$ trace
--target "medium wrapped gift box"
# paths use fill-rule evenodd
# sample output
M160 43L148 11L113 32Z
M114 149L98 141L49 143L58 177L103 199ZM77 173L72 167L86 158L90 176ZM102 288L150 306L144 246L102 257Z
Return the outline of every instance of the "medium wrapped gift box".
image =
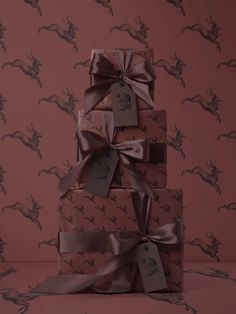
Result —
M149 48L145 49L138 50L130 49L92 49L91 53L90 82L92 86L85 91L85 106L86 110L97 109L112 109L112 105L111 84L116 82L121 79L125 81L134 93L136 98L136 103L137 109L153 109L155 79L154 64L153 49Z
M79 233L96 231L104 233L109 233L117 231L138 231L138 226L134 211L132 193L143 194L135 192L131 189L111 189L106 200L98 196L91 195L80 189L70 189L61 199L61 208L59 220L59 246L58 265L60 274L70 274L74 273L83 274L93 274L103 267L112 256L111 252L104 249L103 245L99 248L94 245L94 251L87 252L83 248L83 244L86 240L86 234L83 240L74 241L69 248L65 248L63 236L72 232ZM151 234L157 232L164 234L162 228L168 226L177 221L182 220L182 190L176 189L154 189L155 199L150 199L149 217L147 221L147 233ZM174 244L169 244L162 243L157 244L167 284L165 291L181 291L183 287L183 278L182 274L183 262L183 248L182 243ZM141 289L137 274L132 283L132 290L136 291ZM145 211L142 207L140 211Z
M138 119L139 125L121 128L116 128L113 140L114 143L120 143L131 140L147 139L152 143L151 148L150 162L146 162L138 161L133 159L135 166L139 171L143 180L152 188L165 187L167 182L167 169L166 162L167 158L166 139L166 110L140 110L138 113ZM84 110L80 110L78 113L78 125L79 131L91 131L103 137L106 137L106 133L107 121L112 124L112 113L109 111L94 110L86 114ZM117 187L122 186L123 188L127 188L131 187L127 172L123 164L119 162L112 184L113 187ZM80 148L78 143L78 155L77 160L81 160Z

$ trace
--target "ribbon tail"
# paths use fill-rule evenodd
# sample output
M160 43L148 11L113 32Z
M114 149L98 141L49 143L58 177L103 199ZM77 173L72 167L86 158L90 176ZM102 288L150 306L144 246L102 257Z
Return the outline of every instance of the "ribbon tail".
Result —
M109 293L123 293L130 292L132 289L133 278L131 273L132 273L130 269L124 265L124 266L119 269L113 273L113 276L111 284L109 288L106 292Z
M93 109L93 107L107 95L111 92L111 84L117 81L113 78L103 81L99 82L90 87L85 90L85 113L86 113Z
M155 106L153 101L149 94L149 88L147 84L141 83L133 80L128 77L125 77L125 81L130 85L135 94L145 101L145 102L149 104L151 108L149 109L153 109Z
M59 198L60 198L67 192L69 188L73 187L81 175L85 167L90 160L91 159L91 155L87 155L83 160L77 163L77 164L70 172L60 179L58 187L59 193Z
M47 278L35 288L31 289L31 293L42 294L66 294L75 293L83 290L89 287L97 281L100 276L92 275L83 275L71 274L67 274L65 275L60 275L50 276Z
M41 283L36 287L32 289L30 294L34 295L35 294L69 294L79 292L91 288L91 290L96 291L96 289L92 287L97 281L103 277L112 273L121 267L130 258L130 254L124 254L122 255L114 256L108 263L98 270L99 271L95 274L90 275L72 274L58 275L50 276ZM109 289L107 290L102 290L99 292L108 293L112 293ZM114 289L114 293L118 290Z

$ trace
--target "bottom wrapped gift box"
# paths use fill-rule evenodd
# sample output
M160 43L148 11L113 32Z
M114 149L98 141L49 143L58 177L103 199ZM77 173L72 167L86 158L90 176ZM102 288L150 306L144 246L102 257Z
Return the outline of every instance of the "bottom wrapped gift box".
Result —
M76 281L76 275L80 283L76 285L81 290L85 287L94 287L94 291L122 292L133 291L183 291L183 277L182 273L183 261L182 202L182 190L176 189L154 189L155 200L144 194L136 192L131 189L111 189L107 199L89 194L80 189L71 189L61 199L59 223L58 246L58 258L59 276L68 275ZM76 293L76 286L68 291Z

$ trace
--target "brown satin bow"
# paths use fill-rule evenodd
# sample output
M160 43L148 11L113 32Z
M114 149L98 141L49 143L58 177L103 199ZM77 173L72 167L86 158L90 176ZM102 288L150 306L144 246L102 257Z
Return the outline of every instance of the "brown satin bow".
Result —
M137 95L142 99L151 107L147 109L152 109L154 105L153 101L149 95L149 89L147 83L151 82L156 78L154 70L151 62L149 59L134 65L131 65L132 58L133 54L131 50L125 50L117 49L116 54L117 63L115 65L108 59L101 54L97 53L94 54L89 73L92 74L93 85L85 90L85 111L88 112L111 91L111 85L119 80L123 80L128 83L136 95Z
M94 132L85 130L77 130L78 142L83 159L79 162L76 165L73 169L60 180L59 185L59 196L61 197L80 179L82 174L89 166L93 161L93 157L107 148L116 150L120 160L126 168L128 177L132 187L136 190L143 192L153 197L154 197L152 190L149 186L143 179L139 171L131 161L136 159L145 162L149 161L149 157L150 147L148 139L141 139L126 141L119 143L114 143L112 142L114 134L113 120L104 114L105 120L105 126L106 138Z
M132 291L132 279L125 273L123 273L123 267L132 260L136 249L143 241L150 241L156 243L157 245L161 244L165 245L182 244L182 224L181 220L161 226L156 232L147 233L147 225L151 198L143 193L133 192L132 197L136 217L139 228L139 232L113 232L107 235L107 245L103 244L105 237L104 232L100 233L95 231L90 233L90 236L86 237L86 232L74 232L62 233L61 239L64 241L63 248L64 251L72 250L91 251L102 251L108 244L113 253L113 257L103 267L99 269L97 273L90 275L70 274L50 276L44 281L31 291L34 294L63 294L74 293L88 289L96 292L109 293L122 293ZM98 280L109 274L114 274L110 287L106 290L98 290L93 286ZM74 250L72 243L74 239ZM99 248L99 243L101 244Z

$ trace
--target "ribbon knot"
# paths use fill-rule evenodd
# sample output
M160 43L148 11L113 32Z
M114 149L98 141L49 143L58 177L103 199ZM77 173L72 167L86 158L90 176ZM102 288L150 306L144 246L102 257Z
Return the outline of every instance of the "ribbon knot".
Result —
M108 143L108 147L111 149L116 150L114 151L118 151L118 149L115 144L111 143Z
M141 237L141 242L145 242L149 241L148 237L145 235Z
M120 82L120 86L123 86L124 84L124 82L123 82L125 78L126 74L125 72L118 72L118 77L121 81Z
M73 187L76 182L80 180L84 171L92 165L94 161L94 156L104 153L108 148L115 150L118 154L119 160L127 170L127 174L132 188L147 194L152 197L154 197L152 190L148 184L143 180L142 175L135 165L133 160L139 160L147 163L150 159L150 142L146 139L141 139L126 141L119 143L113 143L114 131L114 127L111 119L105 118L106 123L105 128L107 131L106 137L92 131L82 130L77 130L78 142L83 159L75 165L76 166L59 181L59 193L61 198L71 187ZM103 116L106 116L105 112Z

